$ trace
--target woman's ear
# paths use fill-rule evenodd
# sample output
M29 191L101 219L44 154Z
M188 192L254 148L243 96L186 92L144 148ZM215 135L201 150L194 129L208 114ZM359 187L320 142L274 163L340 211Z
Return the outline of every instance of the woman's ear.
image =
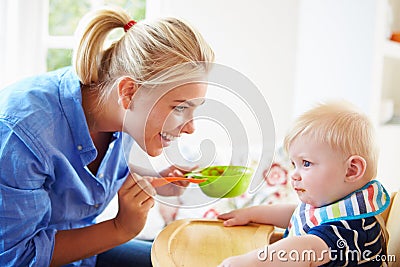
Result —
M126 77L119 81L118 86L118 103L123 106L124 110L130 108L133 97L137 90L136 84L135 84L134 80L128 77Z
M361 179L364 175L366 170L366 166L367 164L364 158L355 154L348 159L346 165L347 163L346 179L345 177L346 182L355 182Z

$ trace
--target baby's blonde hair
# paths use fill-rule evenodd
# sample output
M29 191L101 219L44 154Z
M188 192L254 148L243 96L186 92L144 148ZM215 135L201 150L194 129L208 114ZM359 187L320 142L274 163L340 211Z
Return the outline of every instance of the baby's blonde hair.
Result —
M295 122L293 126L284 139L284 147L287 152L290 146L297 137L306 136L315 142L327 144L334 150L340 152L346 158L352 155L357 155L363 157L367 163L365 175L366 179L372 179L376 177L377 173L378 151L374 128L368 117L349 103L344 101L333 101L318 105L300 116Z
M175 18L166 18L153 21L139 21L133 26L117 41L108 48L104 49L105 42L110 32L115 29L124 27L132 18L122 9L117 7L108 7L96 10L90 13L83 18L77 30L76 36L79 42L74 50L73 65L82 84L89 86L97 86L99 90L100 101L105 101L109 95L112 87L120 78L128 76L132 78L139 87L144 83L151 83L151 79L170 68L182 64L189 63L192 71L200 71L207 72L208 63L214 62L214 53L199 32L183 21ZM177 79L177 75L183 78L189 74L187 68L181 68L181 70L168 74L163 73L163 79L157 79L157 83L168 82L170 78Z

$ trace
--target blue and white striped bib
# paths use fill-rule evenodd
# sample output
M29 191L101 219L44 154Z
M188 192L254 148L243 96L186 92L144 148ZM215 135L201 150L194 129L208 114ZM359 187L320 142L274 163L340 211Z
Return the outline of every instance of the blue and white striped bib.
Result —
M355 191L337 202L318 208L312 206L308 204L302 203L297 207L292 216L285 236L298 236L306 234L310 229L324 223L342 220L351 220L374 216L380 214L387 208L390 203L390 197L383 185L374 179L363 187Z

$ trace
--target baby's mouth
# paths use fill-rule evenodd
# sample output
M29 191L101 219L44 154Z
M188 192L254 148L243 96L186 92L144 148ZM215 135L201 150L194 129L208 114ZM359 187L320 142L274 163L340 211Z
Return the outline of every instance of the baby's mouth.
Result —
M295 191L300 192L304 192L307 190L300 188L295 188L294 187Z

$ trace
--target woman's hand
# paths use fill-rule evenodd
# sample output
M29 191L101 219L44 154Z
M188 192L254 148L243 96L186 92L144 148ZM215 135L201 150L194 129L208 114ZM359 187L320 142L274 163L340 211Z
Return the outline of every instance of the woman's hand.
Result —
M166 196L177 196L182 195L186 188L189 184L189 182L185 181L175 181L177 182L170 183L160 187L157 187L156 190L159 195ZM183 177L185 173L187 173L197 168L197 166L191 168L172 166L170 166L170 167L160 172L161 177Z
M114 221L115 226L123 239L129 240L136 236L143 228L145 224L149 210L154 206L154 201L153 196L156 194L148 179L144 179L135 173L130 173L118 192L118 197L119 209Z

